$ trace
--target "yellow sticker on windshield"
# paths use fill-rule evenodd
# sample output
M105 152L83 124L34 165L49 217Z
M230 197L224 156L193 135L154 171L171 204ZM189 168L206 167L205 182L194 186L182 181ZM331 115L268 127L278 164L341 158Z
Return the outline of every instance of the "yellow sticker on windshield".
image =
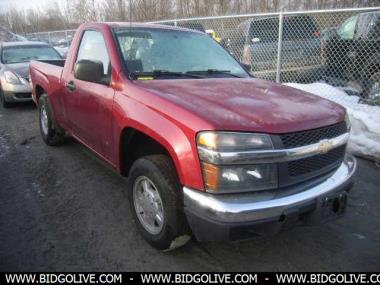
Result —
M153 77L143 76L142 77L138 77L138 80L153 80L154 78Z

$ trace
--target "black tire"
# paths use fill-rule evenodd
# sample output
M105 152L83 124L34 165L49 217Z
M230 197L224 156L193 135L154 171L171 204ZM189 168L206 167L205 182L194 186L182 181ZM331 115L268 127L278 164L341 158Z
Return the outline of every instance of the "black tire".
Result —
M64 143L65 139L65 134L64 130L55 123L51 107L49 101L47 94L42 94L39 99L38 109L39 111L39 121L40 131L42 138L47 145L52 146L56 146ZM41 117L42 117L44 111L46 112L47 118L47 124L44 129Z
M377 97L380 97L380 72L377 72L370 77L367 92L366 97L370 99L373 99Z
M2 89L0 89L0 105L4 108L9 108L14 107L14 104L10 102L7 102L5 99L5 97L3 93Z
M177 177L175 168L170 158L164 155L152 155L143 157L134 162L131 169L128 180L128 195L132 214L134 218L139 231L146 241L158 250L172 250L181 246L191 239L191 234L183 209L183 200L181 192L181 186ZM134 186L140 177L146 177L152 182L159 193L162 203L164 214L164 219L161 231L156 234L152 234L146 229L138 218L134 201Z

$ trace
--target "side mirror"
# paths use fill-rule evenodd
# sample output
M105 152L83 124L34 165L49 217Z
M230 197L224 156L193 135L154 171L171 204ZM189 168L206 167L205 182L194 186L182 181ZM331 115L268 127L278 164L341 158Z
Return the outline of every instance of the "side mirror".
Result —
M249 64L243 63L241 62L240 64L243 68L245 71L250 72L251 72L252 66Z
M90 82L102 84L109 84L109 82L104 75L104 70L103 63L99 61L94 61L83 59L84 60L80 60L75 64L74 71L74 77L77 79Z

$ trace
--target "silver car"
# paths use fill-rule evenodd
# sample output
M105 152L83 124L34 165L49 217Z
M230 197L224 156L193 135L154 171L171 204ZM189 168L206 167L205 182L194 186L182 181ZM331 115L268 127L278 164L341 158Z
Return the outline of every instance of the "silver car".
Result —
M0 43L0 103L4 108L11 107L14 103L21 102L30 101L32 100L31 93L31 87L29 81L29 62L32 60L55 60L62 59L61 55L52 47L46 43L25 41L21 42L8 42Z

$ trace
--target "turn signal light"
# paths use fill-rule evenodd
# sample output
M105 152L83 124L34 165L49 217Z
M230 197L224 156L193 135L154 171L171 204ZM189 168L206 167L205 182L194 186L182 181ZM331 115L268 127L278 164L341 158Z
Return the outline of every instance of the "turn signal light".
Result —
M212 191L216 191L218 187L219 173L219 168L216 166L212 164L202 162L202 168L205 185L207 190Z

